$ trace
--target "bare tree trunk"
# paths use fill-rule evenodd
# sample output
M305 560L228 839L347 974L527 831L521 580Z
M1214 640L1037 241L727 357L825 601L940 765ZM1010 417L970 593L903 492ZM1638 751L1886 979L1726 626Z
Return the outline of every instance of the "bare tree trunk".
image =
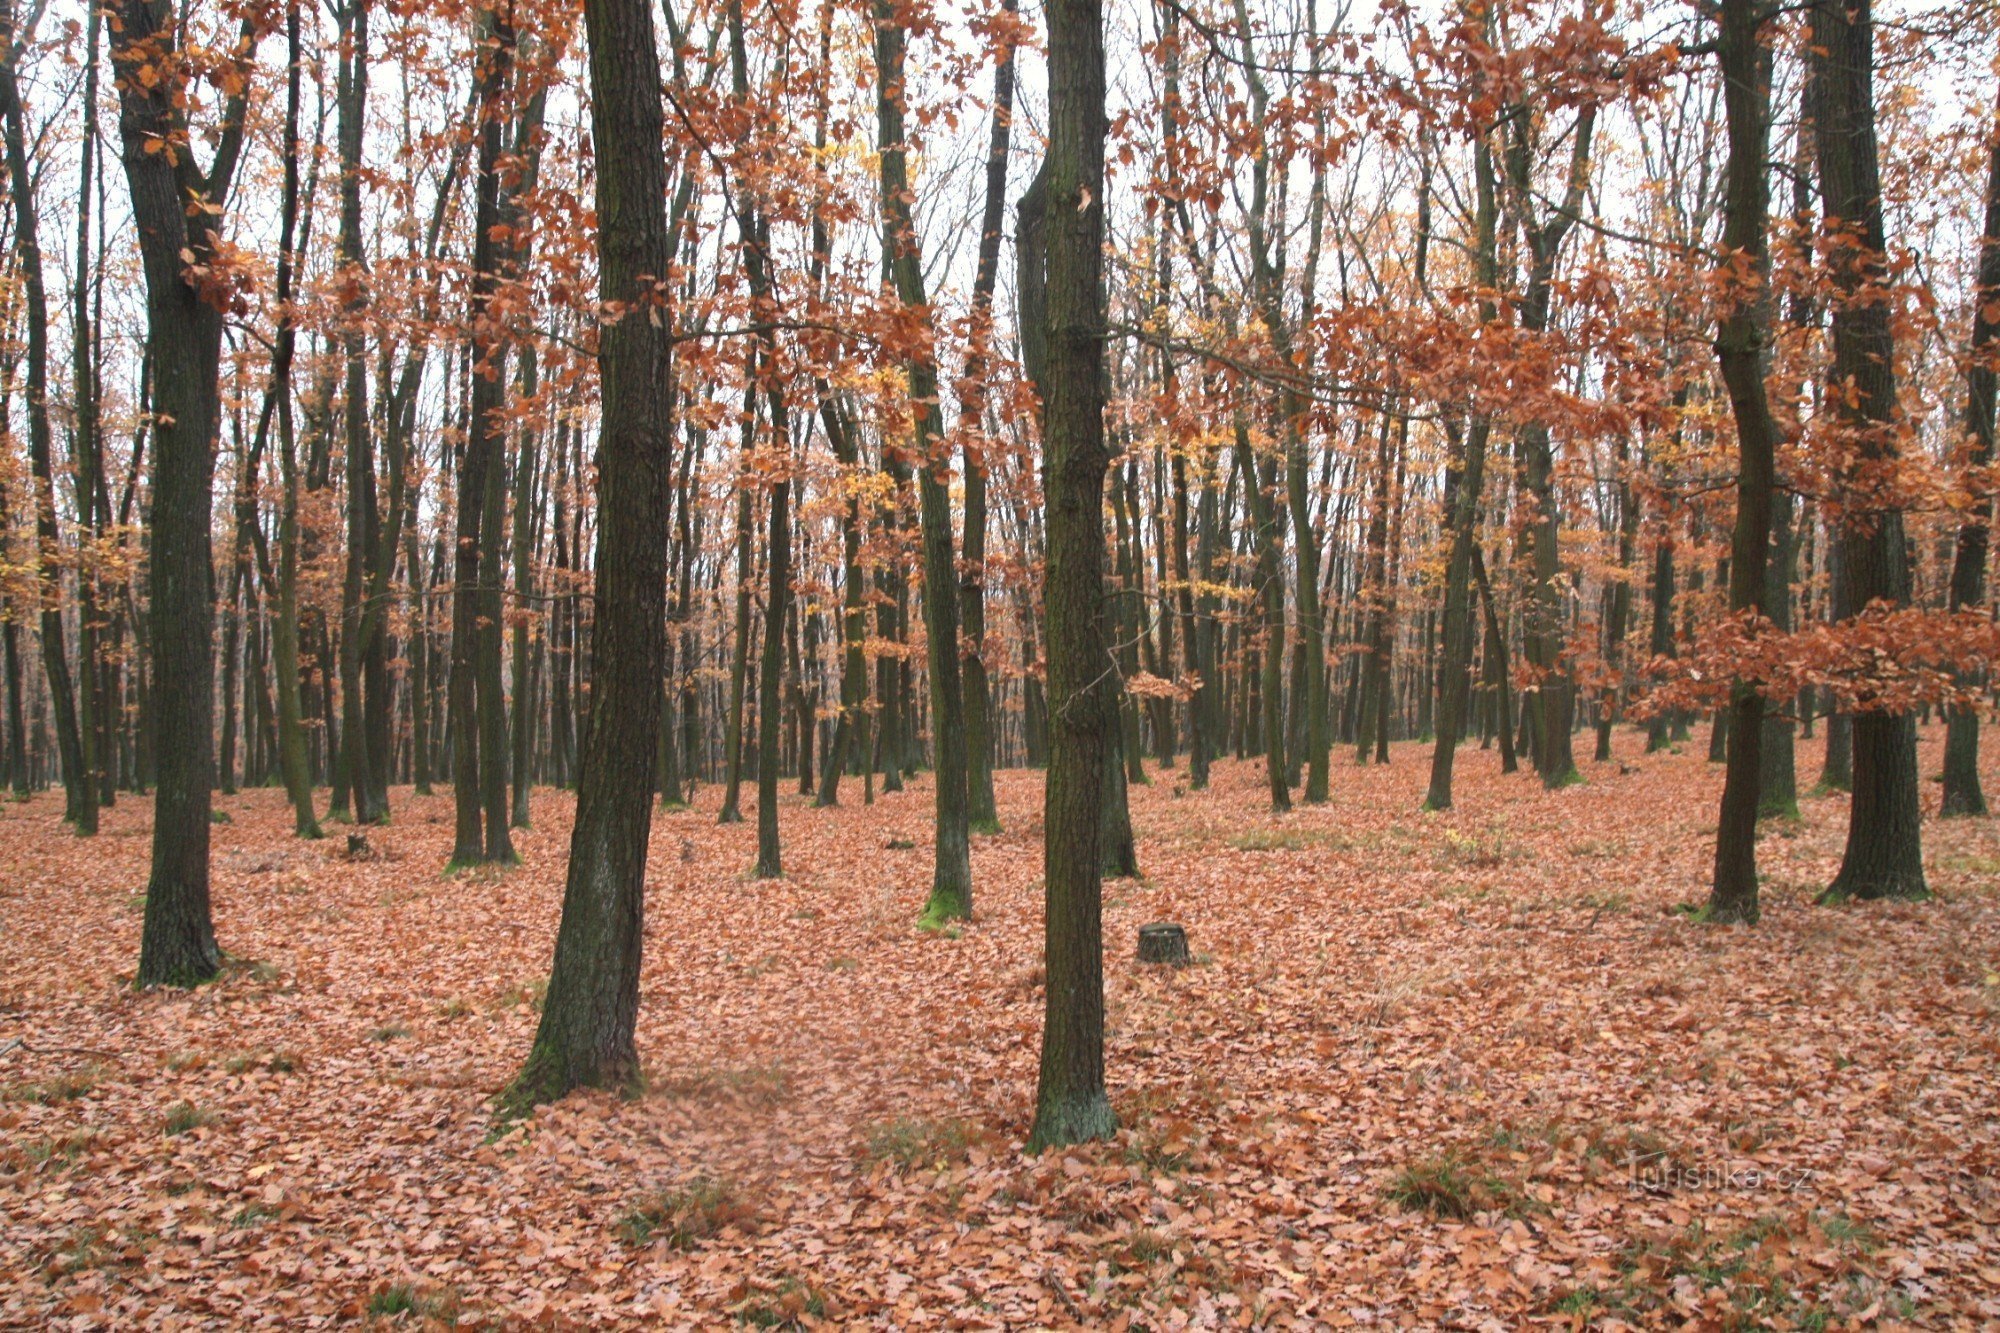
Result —
M972 298L972 343L967 355L961 405L961 431L964 437L964 543L959 599L965 646L963 665L968 831L997 834L1000 830L993 784L993 747L990 688L985 664L986 638L985 572L987 529L987 459L976 442L983 433L993 300L1002 237L1015 82L1014 45L1011 35L1002 37L997 51L981 232ZM1011 17L1017 10L1017 0L1002 0L1003 11Z
M1852 436L1864 463L1894 460L1897 385L1890 309L1879 295L1885 247L1872 86L1873 49L1871 0L1819 0L1811 10L1814 75L1818 98L1815 126L1832 282L1830 401L1840 428ZM1927 897L1922 858L1914 715L1870 709L1853 717L1853 797L1843 864L1822 899ZM1840 537L1846 609L1857 614L1876 600L1907 606L1910 578L1901 511L1879 509L1847 514Z
M502 1108L518 1114L579 1086L623 1086L639 1074L635 1038L643 939L644 879L652 812L649 772L661 700L673 429L672 348L663 311L661 320L633 316L608 323L600 333L599 354L603 395L591 708L580 772L576 820L551 978L535 1040L522 1070L502 1097ZM667 272L672 252L665 206L664 126L651 6L644 0L586 0L596 161L600 295L605 302L647 303L653 276Z
M241 93L231 97L218 119L209 169L202 173L191 152L146 151L162 143L189 144L184 75L171 68L149 87L136 77L119 80L124 159L147 286L154 448L149 580L153 731L158 785L138 984L191 985L215 976L220 964L210 909L208 865L213 767L213 594L211 520L222 311L193 281L194 266L210 264L243 142L248 70L237 70ZM114 59L136 65L171 37L172 12L153 0L121 0L112 38ZM246 41L241 59L248 62L256 44Z
M1722 0L1720 50L1729 139L1722 262L1738 275L1727 296L1715 346L1737 427L1739 466L1730 578L1730 610L1738 616L1760 617L1764 614L1778 428L1771 414L1765 380L1769 332L1768 177L1767 161L1772 53L1759 39L1758 0ZM1705 912L1709 920L1728 923L1755 923L1759 915L1755 846L1761 780L1764 698L1752 681L1738 681L1733 688L1728 724L1729 744L1711 892Z
M1990 352L2000 337L2000 320L1988 316L2000 298L2000 138L1991 147L1980 258L1972 307L1975 313L1971 335L1965 417L1966 433L1973 443L1966 462L1976 469L1990 464L1994 455L1997 378ZM1948 816L1987 814L1987 805L1978 776L1979 718L1976 706L1954 707L1948 715L1941 814ZM1986 600L1985 584L1993 494L1989 486L1975 492L1975 503L1961 523L1957 537L1950 589L1951 611L1978 610Z
M1105 92L1103 17L1099 0L1049 0L1049 148L1043 171L1046 283L1038 256L1022 256L1045 299L1023 307L1024 356L1042 397L1048 552L1044 585L1047 610L1051 757L1045 800L1045 912L1046 1009L1035 1117L1029 1150L1107 1137L1117 1130L1104 1085L1101 895L1098 840L1107 733L1115 723L1099 680L1107 665L1103 621L1103 481L1109 458L1103 428L1105 291L1103 280Z
M917 472L924 575L923 596L935 779L935 849L933 883L924 919L938 921L970 917L972 902L967 795L967 744L959 649L959 580L953 552L947 458L940 448L937 368L930 350L920 348L906 358L914 460ZM892 0L875 0L878 138L885 260L899 299L906 308L928 308L921 249L912 214L904 137L904 29Z
M12 0L3 0L0 11L0 111L4 117L9 186L15 220L14 247L25 296L29 452L35 491L35 538L42 652L56 730L66 801L65 818L80 836L97 832L97 790L88 760L67 655L60 574L61 538L53 484L52 437L47 405L49 317L41 253L34 178L29 164L24 110L17 86L16 63L34 34L17 32Z

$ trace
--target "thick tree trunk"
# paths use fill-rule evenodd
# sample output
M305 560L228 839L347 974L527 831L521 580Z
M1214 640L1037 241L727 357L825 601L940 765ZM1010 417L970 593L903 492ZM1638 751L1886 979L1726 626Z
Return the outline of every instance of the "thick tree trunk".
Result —
M341 33L338 91L341 225L337 260L344 292L342 340L345 380L343 423L347 477L347 539L339 656L342 714L339 762L346 780L335 785L351 792L355 822L366 824L387 820L387 806L377 806L378 768L388 756L372 753L365 709L364 667L373 637L380 635L380 620L364 611L379 536L374 447L368 404L365 320L367 305L367 277L362 237L361 162L367 99L368 0L349 0L338 10Z
M1531 706L1537 723L1532 755L1545 787L1553 789L1578 781L1571 744L1575 684L1564 656L1567 598L1560 548L1560 516L1551 437L1547 422L1530 419L1519 436L1524 493L1532 508L1525 527L1530 588L1522 610L1525 654L1538 682ZM1540 336L1549 328L1556 265L1565 239L1581 213L1588 178L1596 109L1587 105L1580 113L1573 129L1565 198L1548 210L1547 220L1538 222L1530 174L1533 118L1527 107L1514 119L1508 157L1509 175L1530 259L1529 277L1518 316L1521 329Z
M511 628L511 671L515 693L510 741L512 790L509 824L523 829L532 825L531 794L538 711L534 691L530 604L525 601ZM538 423L529 420L521 431L515 475L514 498L515 527L513 548L514 584L517 595L525 599L534 595L535 534L538 530L539 497L535 483L540 470L540 435ZM521 391L523 399L532 400L538 392L538 361L534 348L524 347L521 358Z
M661 698L672 451L673 376L667 323L634 314L604 326L599 343L603 407L598 462L597 607L592 634L592 721L586 729L563 910L550 982L533 1048L501 1105L518 1113L577 1087L628 1085L639 1074L634 1035L643 940L644 876L652 812L649 772ZM590 54L601 298L608 302L646 302L653 275L667 273L672 250L665 208L664 124L651 7L642 0L585 0Z
M1754 618L1764 615L1778 429L1770 410L1765 381L1769 329L1767 152L1772 53L1759 39L1758 0L1724 0L1721 15L1721 59L1729 140L1722 261L1731 271L1715 348L1737 428L1739 465L1730 577L1730 609L1735 615ZM1730 706L1728 755L1711 891L1706 910L1710 921L1754 923L1759 915L1755 846L1761 781L1764 698L1753 681L1737 681Z
M1805 699L1803 695L1788 708L1767 706L1764 711L1759 804L1759 817L1798 818L1798 809L1794 728L1794 714ZM1771 534L1765 577L1765 610L1776 632L1789 633L1794 629L1791 602L1791 586L1795 572L1796 548L1793 520L1795 508L1791 494L1774 488L1771 505Z
M512 25L492 11L481 10L476 22L475 65L479 116L472 267L473 361L464 446L457 471L451 672L449 701L455 817L454 867L488 861L496 844L508 845L504 793L499 804L499 829L487 827L493 812L486 779L506 758L485 753L492 744L505 745L504 729L489 726L499 713L487 685L487 643L494 646L493 688L497 688L498 623L482 628L481 620L497 610L484 595L483 582L493 581L496 603L501 570L487 557L496 548L485 528L502 469L503 427L498 418L504 396L506 344L489 311L499 281L500 245L497 235L505 211L501 184L502 106L513 63L515 35Z
M137 981L141 985L198 983L214 976L221 966L210 914L209 855L213 753L213 592L211 520L222 310L192 282L188 255L198 264L212 262L219 223L243 142L244 98L235 96L223 110L208 173L200 173L189 153L159 153L159 143L188 143L181 76L170 71L149 87L137 78L121 78L121 137L146 283L154 452L149 572L151 689L157 787L152 855ZM170 41L171 10L150 0L123 0L113 32L114 56L127 64L144 63L159 45Z
M77 229L72 271L72 456L79 527L85 541L93 546L101 540L108 517L108 492L103 484L99 374L101 355L92 315L93 298L101 304L102 250L97 257L98 279L93 278L91 256L94 191L102 191L102 168L98 153L99 37L103 11L93 5L85 21L83 109L84 122L76 194ZM80 746L95 805L109 806L116 796L110 760L112 726L105 686L109 672L98 647L103 618L100 593L103 574L95 558L81 558L77 573Z
M1101 888L1098 845L1108 734L1116 724L1100 683L1106 659L1103 617L1103 482L1109 460L1103 426L1105 293L1103 277L1105 90L1103 17L1099 0L1049 0L1049 147L1043 171L1045 284L1039 255L1022 257L1045 295L1033 311L1042 317L1034 328L1023 311L1024 352L1042 399L1047 550L1044 592L1047 614L1050 763L1045 796L1045 1021L1031 1150L1109 1136L1117 1129L1104 1084Z
M751 625L752 539L754 531L750 479L746 468L739 472L736 520L736 590L728 710L725 720L725 792L717 823L728 824L742 822L740 799L744 744L744 708L747 687ZM748 449L754 428L754 395L746 395L742 449Z
M1829 394L1840 429L1852 437L1859 460L1880 466L1894 461L1896 405L1895 339L1889 306L1879 294L1885 248L1872 86L1873 42L1871 0L1820 0L1812 10L1812 49L1818 104L1815 127L1833 287ZM1927 896L1921 857L1921 824L1914 715L1866 709L1853 718L1853 797L1843 863L1823 899ZM1857 615L1875 601L1907 606L1910 579L1901 512L1893 508L1848 513L1840 536L1846 609Z
M1491 419L1481 412L1468 423L1462 451L1446 487L1448 529L1451 539L1446 570L1435 745L1425 809L1450 809L1456 748L1466 731L1474 643L1477 635L1472 569L1478 546L1477 529ZM1476 264L1482 285L1489 290L1497 287L1498 190L1491 144L1484 133L1474 143ZM1488 322L1498 313L1491 298L1480 301L1480 318Z

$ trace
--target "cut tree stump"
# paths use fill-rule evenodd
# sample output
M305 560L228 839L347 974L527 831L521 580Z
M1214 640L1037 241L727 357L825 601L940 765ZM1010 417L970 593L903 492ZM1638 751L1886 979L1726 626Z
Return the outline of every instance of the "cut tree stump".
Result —
M1190 960L1185 929L1178 924L1155 923L1141 926L1138 938L1138 958L1141 963L1154 964L1166 964L1178 967L1187 965Z

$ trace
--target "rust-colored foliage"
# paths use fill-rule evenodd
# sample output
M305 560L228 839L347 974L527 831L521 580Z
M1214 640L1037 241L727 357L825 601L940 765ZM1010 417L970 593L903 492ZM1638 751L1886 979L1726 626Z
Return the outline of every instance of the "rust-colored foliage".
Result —
M1398 745L1391 768L1336 766L1334 805L1270 817L1255 766L1219 764L1209 793L1183 793L1173 769L1131 794L1147 879L1107 885L1108 1070L1123 1128L1115 1142L1026 1159L1039 999L1039 778L999 774L1003 835L975 840L979 917L950 933L919 930L928 856L881 854L885 839L928 818L927 779L872 806L814 811L788 795L788 878L750 882L753 826L713 824L714 794L655 823L640 1045L649 1080L637 1100L578 1095L496 1136L488 1102L527 1048L556 919L570 799L539 791L519 870L438 874L451 829L448 799L396 794L397 824L371 832L372 860L293 840L280 792L229 797L215 835L218 930L236 952L222 980L191 992L134 993L116 961L132 956L147 802L121 799L94 845L59 835L57 797L0 807L9 964L0 983L0 1323L114 1326L175 1316L233 1324L396 1315L469 1322L713 1326L774 1312L803 1326L1340 1326L1354 1321L1436 1323L1985 1324L2000 1316L1994 1233L1994 1020L2000 1013L2000 832L1978 820L1936 826L1929 861L1941 904L1812 907L1839 853L1844 801L1809 800L1800 823L1767 828L1763 926L1717 932L1684 914L1705 892L1719 774L1699 753L1640 755L1641 735L1621 732L1616 756L1564 793L1501 777L1491 753L1463 755L1456 811L1416 814L1417 748ZM1193 967L1142 969L1131 956L1138 925L1165 918L1189 927ZM1943 728L1929 727L1921 759L1934 767Z

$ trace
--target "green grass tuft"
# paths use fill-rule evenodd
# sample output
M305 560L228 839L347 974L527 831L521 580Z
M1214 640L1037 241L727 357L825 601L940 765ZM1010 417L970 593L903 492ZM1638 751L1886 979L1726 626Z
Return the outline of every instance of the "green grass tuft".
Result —
M755 1219L755 1209L740 1199L730 1183L710 1177L697 1175L680 1187L655 1194L630 1208L615 1222L615 1230L629 1245L642 1246L662 1241L671 1249L688 1250L726 1229L745 1226Z
M163 1134L168 1137L176 1137L213 1123L216 1118L213 1113L184 1101L176 1103L168 1109L163 1126Z
M984 1135L975 1123L955 1118L924 1118L900 1117L871 1127L860 1150L864 1159L872 1163L893 1162L905 1170L942 1165L961 1159Z

